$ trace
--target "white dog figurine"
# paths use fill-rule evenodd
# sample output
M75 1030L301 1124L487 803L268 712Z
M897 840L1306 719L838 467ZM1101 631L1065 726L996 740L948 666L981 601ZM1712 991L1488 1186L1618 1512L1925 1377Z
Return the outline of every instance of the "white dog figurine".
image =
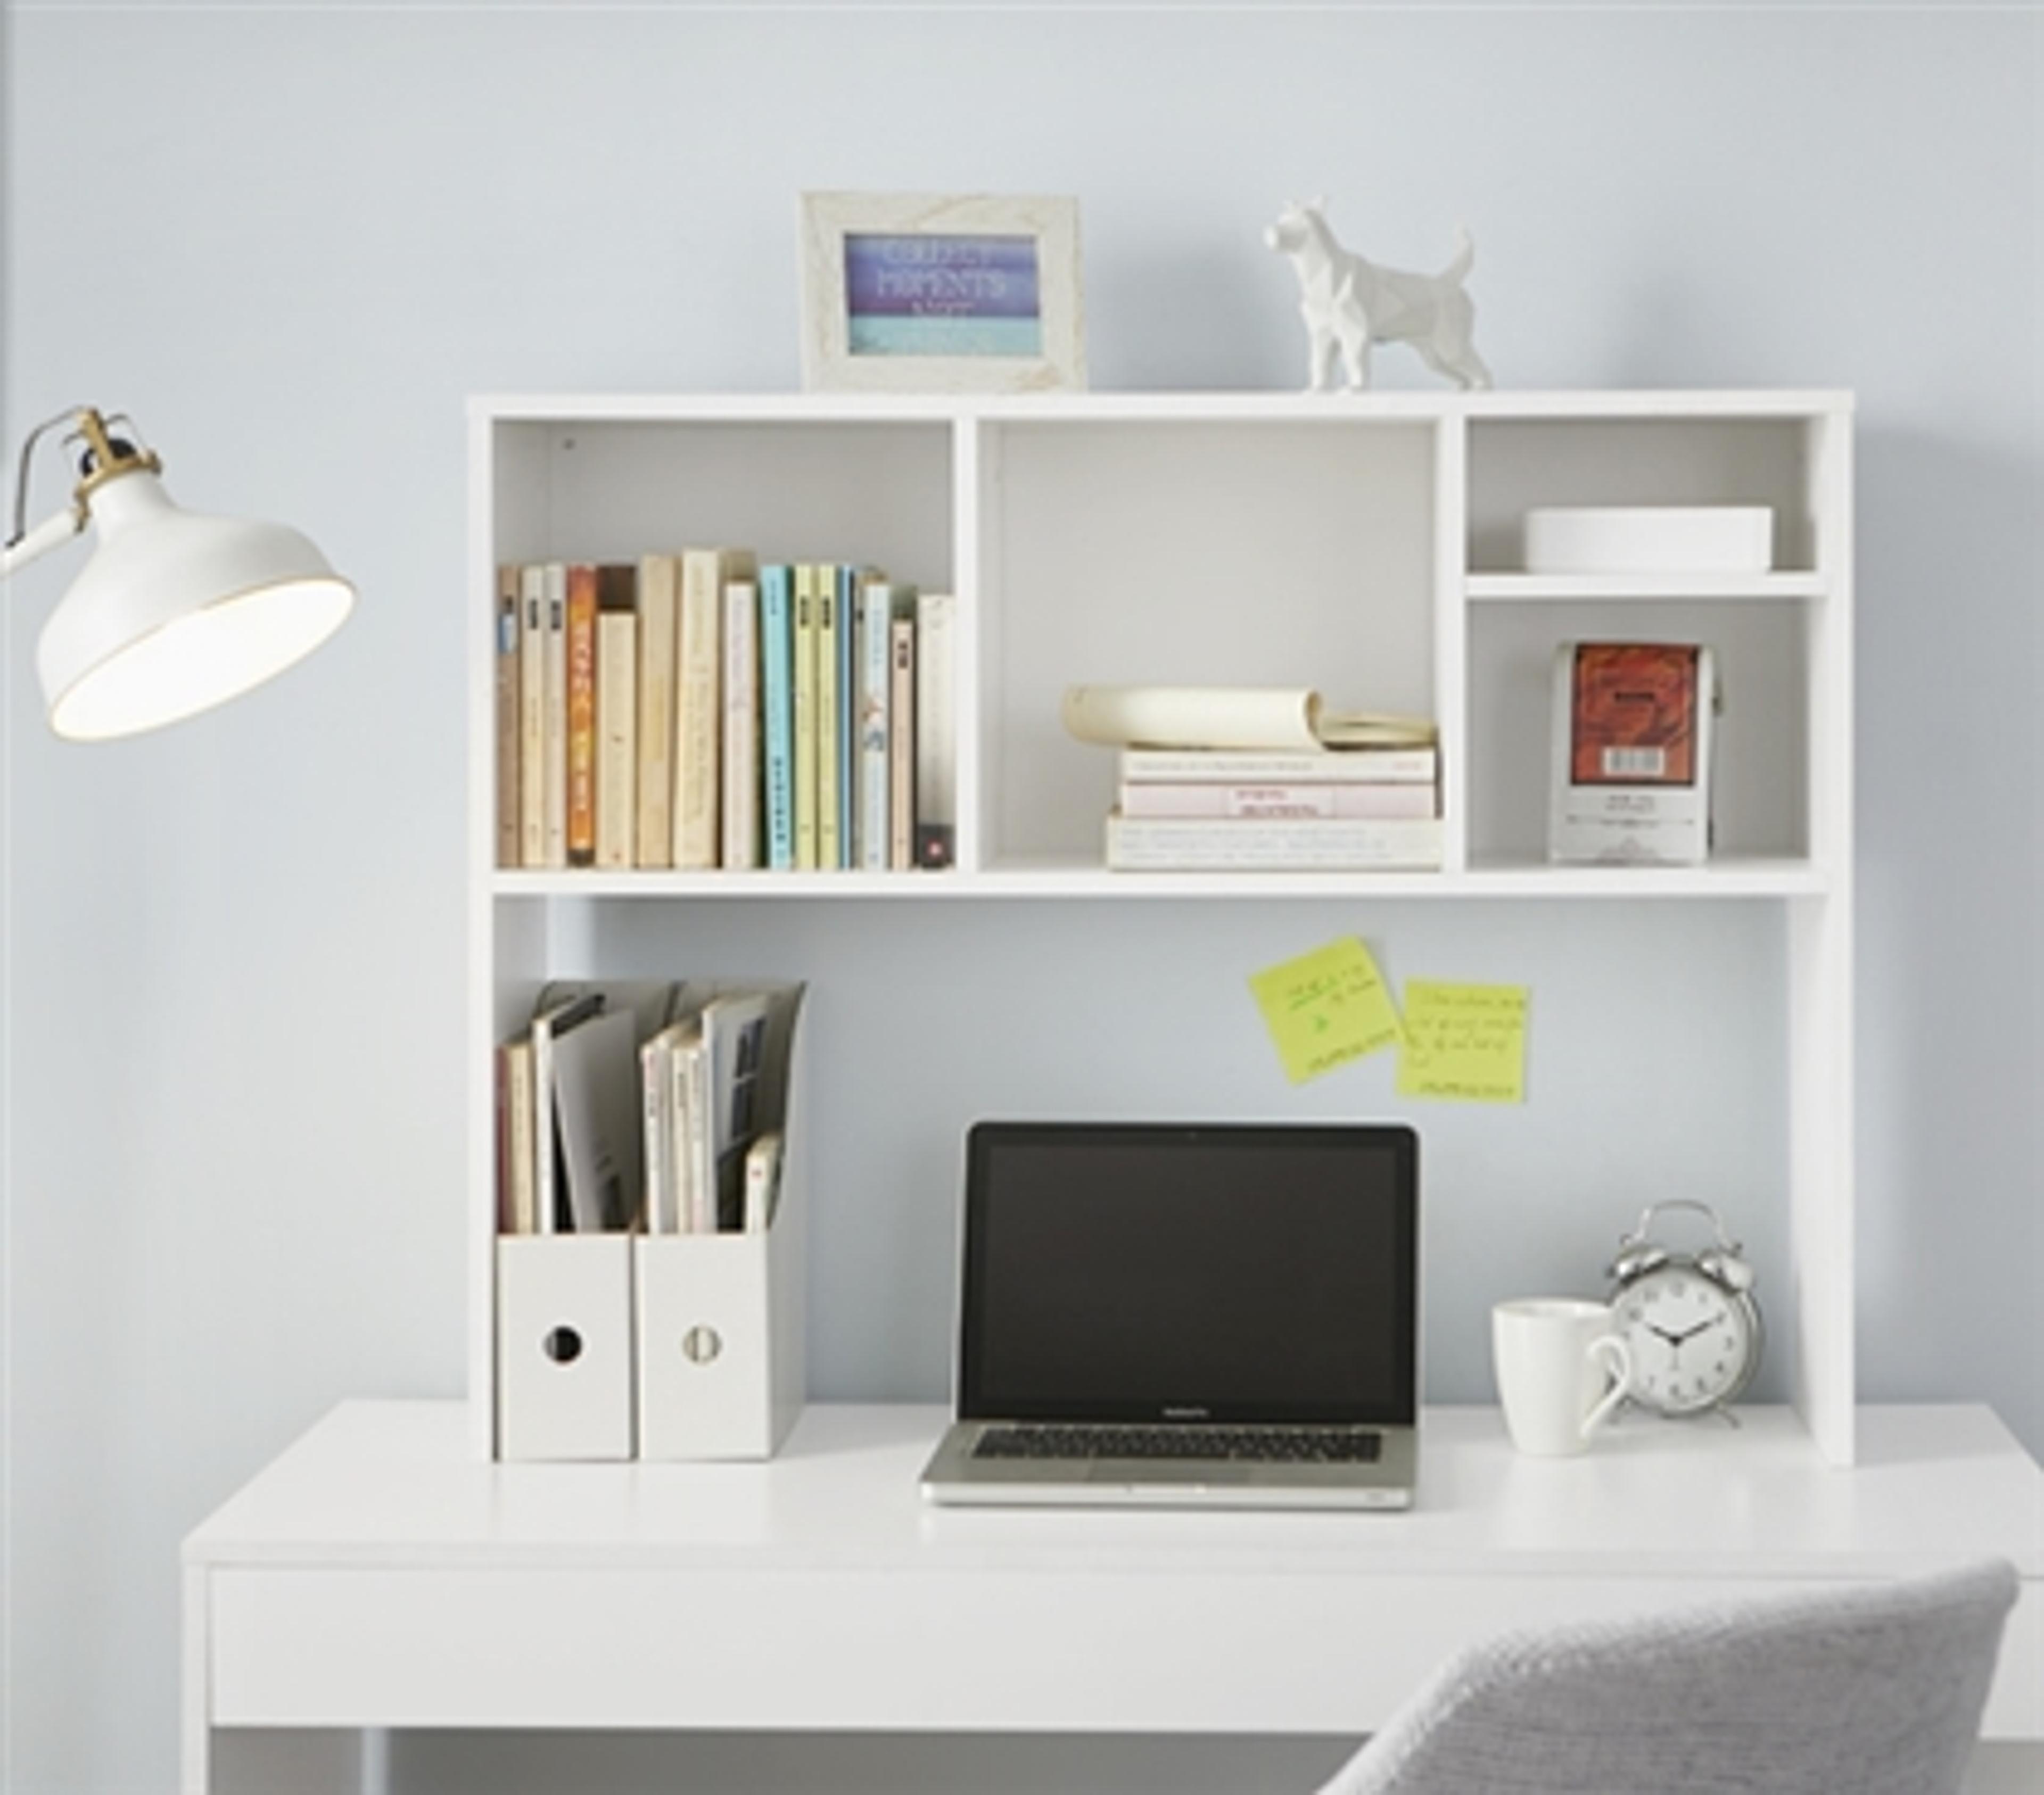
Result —
M1336 351L1339 351L1349 389L1366 389L1370 384L1370 354L1373 342L1410 342L1429 367L1468 389L1490 387L1491 378L1473 344L1473 306L1462 285L1473 261L1473 245L1465 229L1455 257L1439 274L1430 276L1379 267L1342 247L1324 220L1325 200L1289 203L1265 236L1268 247L1290 258L1301 287L1301 310L1309 333L1309 391L1318 391L1330 383Z

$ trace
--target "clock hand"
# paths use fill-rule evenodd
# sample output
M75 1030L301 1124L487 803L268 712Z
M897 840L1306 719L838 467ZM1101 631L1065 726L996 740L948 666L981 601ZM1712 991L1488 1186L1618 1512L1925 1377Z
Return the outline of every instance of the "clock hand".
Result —
M1679 1347L1687 1335L1670 1333L1654 1324L1648 1323L1648 1329L1673 1347Z
M1671 1344L1677 1344L1717 1325L1723 1317L1712 1317L1685 1330L1680 1334L1671 1338Z

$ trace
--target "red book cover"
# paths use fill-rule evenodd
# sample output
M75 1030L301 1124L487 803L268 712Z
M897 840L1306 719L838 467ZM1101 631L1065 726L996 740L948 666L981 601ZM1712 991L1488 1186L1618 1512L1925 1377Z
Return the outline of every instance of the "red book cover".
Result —
M567 847L571 865L593 865L596 857L597 700L598 574L596 566L578 563L568 568L566 618L567 696Z
M1571 704L1570 777L1576 784L1692 785L1696 780L1700 650L1692 644L1582 644L1575 649Z

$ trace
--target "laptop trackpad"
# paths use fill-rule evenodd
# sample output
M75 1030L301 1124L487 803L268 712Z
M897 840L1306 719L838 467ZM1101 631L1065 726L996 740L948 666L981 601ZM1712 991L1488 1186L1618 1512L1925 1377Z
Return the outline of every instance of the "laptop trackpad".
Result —
M1156 1462L1129 1459L1094 1460L1089 1463L1086 1481L1091 1483L1127 1486L1172 1485L1189 1487L1246 1485L1251 1479L1252 1467L1224 1462Z

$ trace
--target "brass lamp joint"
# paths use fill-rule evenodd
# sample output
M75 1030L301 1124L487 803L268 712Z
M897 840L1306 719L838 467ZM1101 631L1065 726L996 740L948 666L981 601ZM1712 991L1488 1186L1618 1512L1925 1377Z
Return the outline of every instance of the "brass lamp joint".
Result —
M82 439L86 446L85 463L72 497L82 524L89 512L90 495L111 480L134 471L161 472L161 461L152 451L110 432L107 422L97 410L86 406L77 412L75 439ZM114 422L130 422L117 416Z

